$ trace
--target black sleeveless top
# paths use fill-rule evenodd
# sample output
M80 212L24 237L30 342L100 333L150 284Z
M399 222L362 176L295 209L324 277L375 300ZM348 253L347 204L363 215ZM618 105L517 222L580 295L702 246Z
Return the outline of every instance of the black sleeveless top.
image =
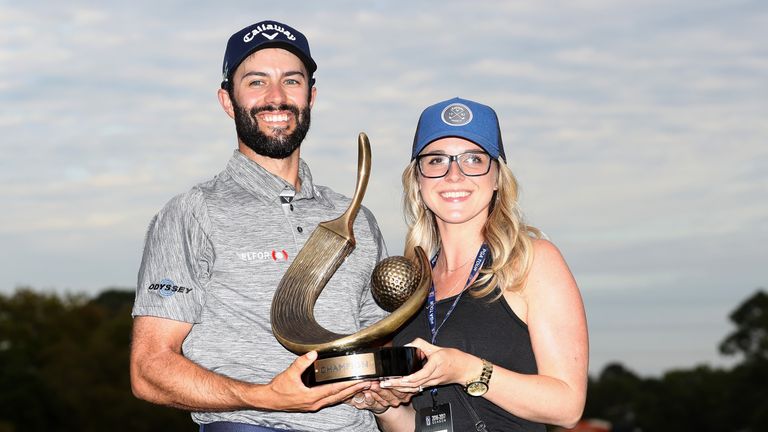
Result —
M464 293L451 315L439 330L435 344L442 347L452 347L488 360L495 365L523 374L537 374L537 367L527 326L512 310L503 298L489 303L489 299L500 291L497 287L492 295L478 299L471 296L469 292ZM438 386L437 400L439 404L450 402L455 432L475 431L474 422L471 415L460 400L460 391L490 432L509 431L532 431L541 432L546 430L544 425L519 418L481 397L473 397L466 394L461 385ZM431 334L427 318L426 304L394 337L394 345L399 346L406 344L418 337L430 342ZM455 300L455 296L438 301L436 305L436 326L440 325ZM432 404L432 399L429 389L413 398L411 403L417 411ZM517 391L510 387L509 392Z

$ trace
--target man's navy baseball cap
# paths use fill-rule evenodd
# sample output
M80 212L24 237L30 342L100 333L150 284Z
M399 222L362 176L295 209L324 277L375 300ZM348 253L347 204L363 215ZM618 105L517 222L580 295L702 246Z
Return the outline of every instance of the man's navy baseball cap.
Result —
M224 87L241 62L257 50L265 48L281 48L289 51L296 55L304 64L311 78L317 68L315 61L311 57L309 45L305 36L297 30L287 25L275 21L267 20L246 27L231 36L228 41L224 57L222 72L223 76L222 87Z
M456 97L430 106L423 111L420 117L414 139L412 151L412 160L428 145L432 142L445 137L458 137L466 139L480 146L494 159L502 158L506 160L497 113L491 107L472 101Z

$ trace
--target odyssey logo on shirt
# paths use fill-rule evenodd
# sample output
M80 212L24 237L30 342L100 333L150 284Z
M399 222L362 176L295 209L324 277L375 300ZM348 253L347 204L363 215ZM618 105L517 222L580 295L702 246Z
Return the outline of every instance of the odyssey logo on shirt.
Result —
M156 291L156 293L162 297L171 297L176 293L187 294L192 291L192 288L185 287L176 285L172 280L166 278L157 283L153 283L148 286L148 291Z

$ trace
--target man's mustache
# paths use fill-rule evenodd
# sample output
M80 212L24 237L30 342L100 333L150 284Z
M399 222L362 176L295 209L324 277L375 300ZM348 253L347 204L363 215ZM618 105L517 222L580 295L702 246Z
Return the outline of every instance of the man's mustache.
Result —
M287 111L292 112L294 116L298 118L300 114L300 110L296 106L287 104L282 104L280 105L268 105L257 107L252 108L250 112L251 116L255 117L258 113L266 111Z

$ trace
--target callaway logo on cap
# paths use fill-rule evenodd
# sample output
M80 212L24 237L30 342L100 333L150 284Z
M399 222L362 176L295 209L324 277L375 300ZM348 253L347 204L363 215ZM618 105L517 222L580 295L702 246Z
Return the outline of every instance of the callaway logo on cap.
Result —
M304 64L311 78L318 67L311 56L308 41L302 33L291 27L275 21L263 21L244 28L231 36L228 41L225 53L222 69L222 87L225 87L231 76L243 60L257 50L270 47L286 49L296 55Z

